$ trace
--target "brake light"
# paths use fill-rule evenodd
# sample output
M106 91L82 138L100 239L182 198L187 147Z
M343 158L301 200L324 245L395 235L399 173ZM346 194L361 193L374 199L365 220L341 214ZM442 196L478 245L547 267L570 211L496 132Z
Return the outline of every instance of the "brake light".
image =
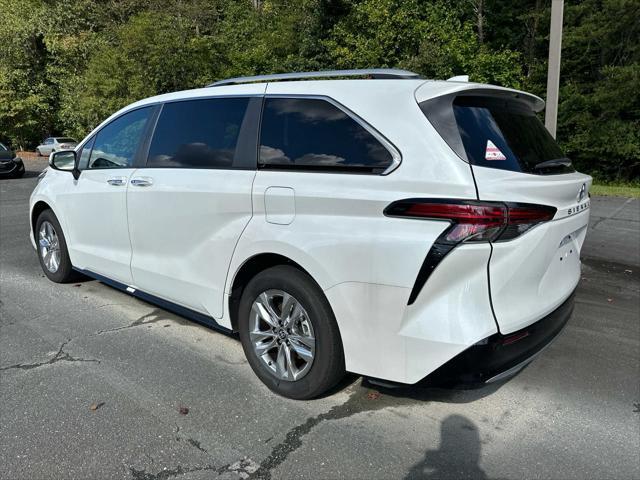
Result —
M524 204L508 204L508 223L504 230L500 235L498 239L500 241L510 240L521 235L535 226L541 223L552 220L557 210L556 208L542 205Z
M431 274L442 260L458 245L463 242L485 242L506 241L515 238L541 223L552 219L557 211L554 207L532 204L493 202L484 202L469 200L441 199L407 199L394 202L384 210L384 214L391 217L444 220L451 224L434 242L421 267L408 300L409 306L413 303Z
M483 202L468 200L428 199L409 199L392 203L385 210L386 216L446 220L453 224L441 236L437 242L444 243L476 242L510 240L522 234L536 225L552 219L556 212L555 208L541 205L494 202Z

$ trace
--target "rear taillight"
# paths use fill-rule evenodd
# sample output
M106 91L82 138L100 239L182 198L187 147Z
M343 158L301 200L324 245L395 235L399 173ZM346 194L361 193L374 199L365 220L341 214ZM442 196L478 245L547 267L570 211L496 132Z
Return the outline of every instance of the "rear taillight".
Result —
M510 240L520 235L538 224L552 219L557 209L553 207L529 204L493 202L483 202L468 200L431 199L409 199L395 202L388 206L384 212L386 216L442 220L448 220L452 225L437 239L441 243L448 243L498 241Z
M557 211L555 207L541 205L517 203L487 202L468 200L442 199L407 199L394 202L385 209L384 214L391 217L397 217L448 221L451 225L436 239L422 265L411 292L408 303L413 303L432 272L447 254L462 242L492 242L512 240L539 224L551 220Z

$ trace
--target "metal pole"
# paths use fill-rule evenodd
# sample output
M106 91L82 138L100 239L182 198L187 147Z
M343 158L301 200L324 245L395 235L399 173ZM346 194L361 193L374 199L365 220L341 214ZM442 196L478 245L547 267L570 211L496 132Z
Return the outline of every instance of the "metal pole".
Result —
M558 97L560 69L563 13L564 0L552 0L549 49L548 68L547 92L545 122L545 126L554 138L556 137L557 116L558 108Z

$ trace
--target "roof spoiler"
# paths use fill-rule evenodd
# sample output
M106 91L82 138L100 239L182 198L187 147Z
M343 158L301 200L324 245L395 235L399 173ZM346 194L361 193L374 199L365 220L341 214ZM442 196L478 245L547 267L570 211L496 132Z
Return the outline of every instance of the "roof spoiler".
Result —
M446 81L453 82L469 82L469 75L457 75L459 76L454 76L447 79Z

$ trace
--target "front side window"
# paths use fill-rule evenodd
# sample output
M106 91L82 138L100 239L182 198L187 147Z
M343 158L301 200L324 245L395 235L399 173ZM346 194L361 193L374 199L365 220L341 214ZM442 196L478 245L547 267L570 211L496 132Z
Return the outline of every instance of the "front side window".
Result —
M128 168L132 166L133 162L152 110L151 106L129 112L119 117L100 130L96 136L89 162L88 168Z
M250 98L238 98L220 98L179 101L165 104L158 120L150 147L147 163L147 167L158 168L232 168L241 127Z
M393 158L391 154L373 134L335 105L324 99L306 98L266 98L261 125L260 144L260 167L265 168L277 168L319 171L334 171L372 173L381 173L392 164Z

